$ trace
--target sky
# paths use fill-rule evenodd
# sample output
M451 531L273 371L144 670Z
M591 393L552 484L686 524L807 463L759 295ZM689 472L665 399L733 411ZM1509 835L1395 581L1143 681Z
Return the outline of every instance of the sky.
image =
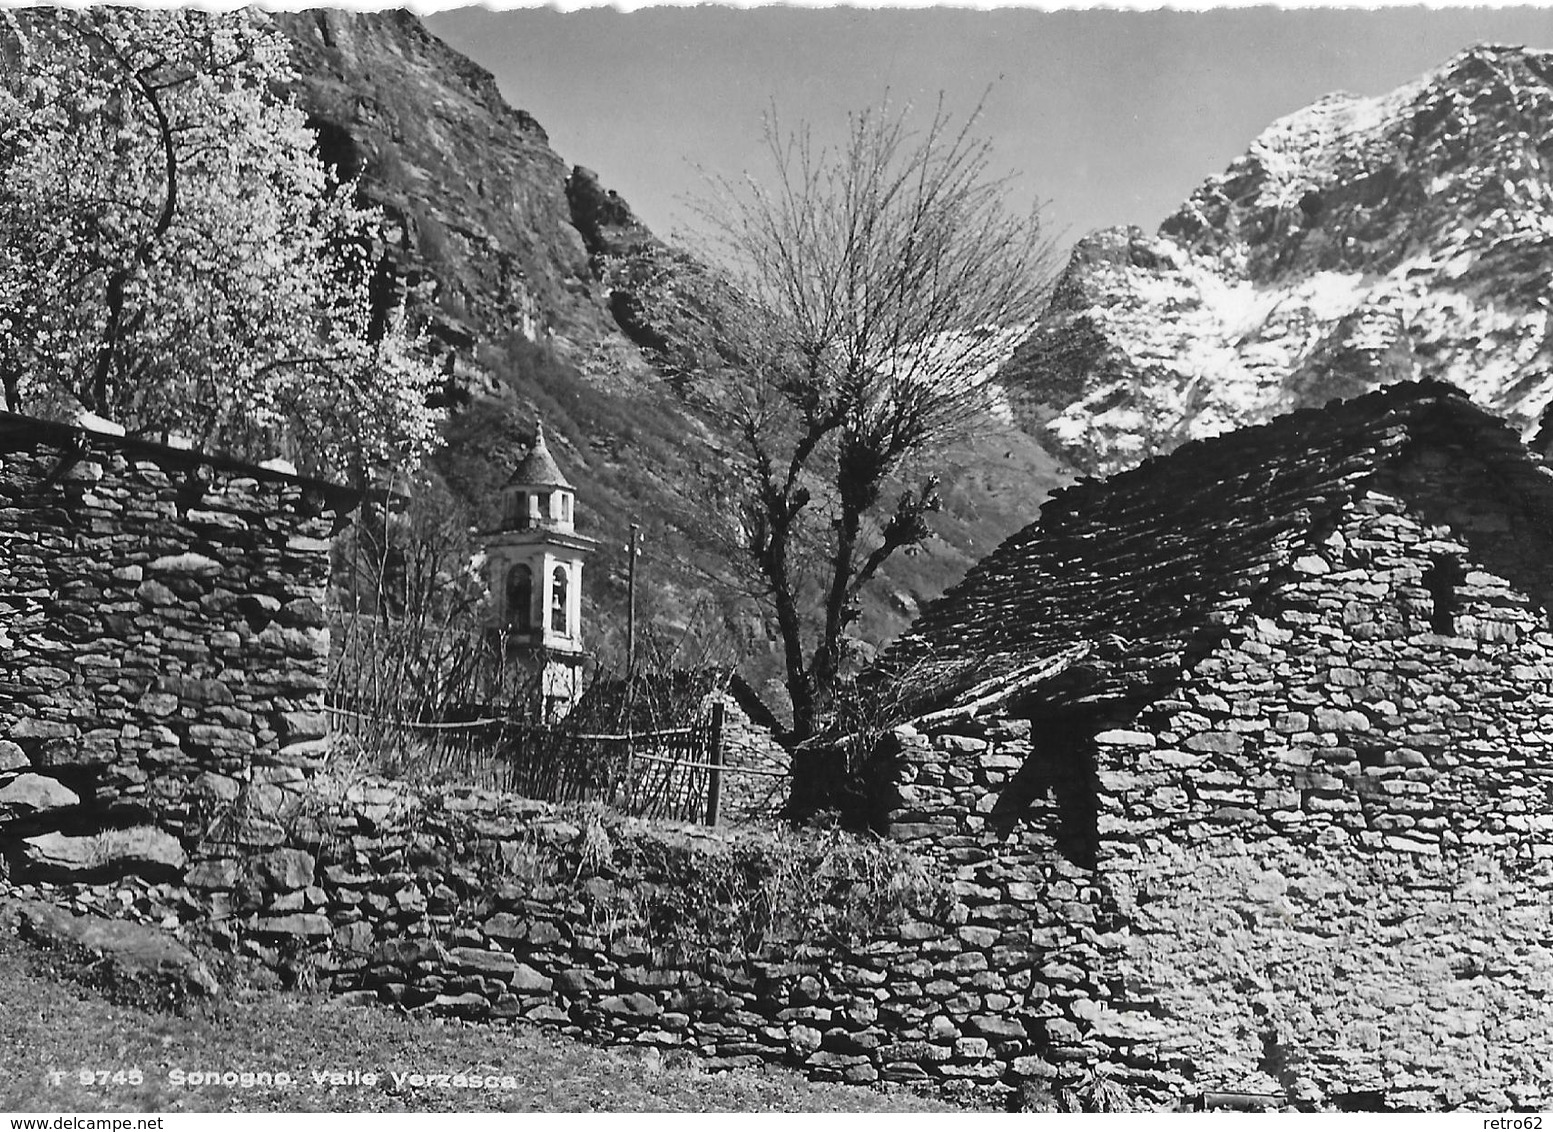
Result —
M1272 121L1334 91L1378 95L1434 69L1474 42L1497 42L1553 50L1553 8L1222 9L1205 11L1029 10L679 7L632 11L463 8L426 15L431 31L494 73L507 101L537 117L563 161L592 168L655 232L668 237L694 224L685 200L702 189L703 171L732 176L763 171L762 118L773 107L785 122L809 121L822 139L844 132L847 112L890 101L930 107L939 98L961 119L986 95L978 130L993 143L993 169L1017 174L1010 203L1020 210L1039 200L1048 229L1064 244L1094 228L1123 224L1155 228L1207 177L1223 170Z

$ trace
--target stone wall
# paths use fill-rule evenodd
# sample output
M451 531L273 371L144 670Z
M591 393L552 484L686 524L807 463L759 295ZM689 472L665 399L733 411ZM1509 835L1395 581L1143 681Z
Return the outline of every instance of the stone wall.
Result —
M1094 778L1074 756L1080 730L1066 721L1033 728L1029 719L995 718L944 720L926 729L899 727L886 738L881 752L896 765L888 826L890 838L937 862L965 909L966 927L956 934L976 955L964 961L1002 978L1007 993L979 1000L1025 1039L992 1043L984 1072L1012 1091L1103 1107L1107 1096L1124 1095L1128 1107L1167 1108L1203 1091L1194 1063L1181 1052L1192 1041L1190 1032L1162 1021L1158 997L1138 982L1123 989L1123 973L1136 943L1127 905L1118 901L1109 877L1095 866Z
M786 801L789 785L790 754L777 739L769 726L756 722L732 694L725 691L712 697L724 707L722 734L722 757L724 765L733 769L721 777L720 820L737 823L770 822L776 819Z
M1191 1053L1203 1072L1322 1095L1376 1094L1409 1108L1527 1104L1553 1085L1536 1038L1553 1028L1553 941L1544 893L1553 877L1553 694L1553 640L1544 614L1508 580L1477 567L1462 535L1410 515L1395 496L1372 491L1339 529L1294 562L1295 580L1193 671L1175 694L1145 710L1131 726L1099 735L1101 865L1142 943L1124 971L1129 984L1156 988L1163 1006L1194 1035ZM1452 597L1452 633L1437 633L1428 573L1442 557L1466 563ZM1483 507L1472 522L1504 529L1501 514Z
M145 874L175 871L220 818L319 761L327 645L322 604L328 569L328 535L353 498L334 487L170 447L106 436L7 414L0 421L0 827L13 866L66 873L131 866ZM284 837L278 823L256 820L242 834L249 842Z
M1038 839L1015 839L998 851L948 846L954 861L839 833L671 828L610 815L463 789L422 793L401 784L375 783L343 788L339 804L314 809L290 846L209 856L192 869L176 898L193 925L207 925L222 946L259 959L290 982L315 981L349 997L471 1019L529 1019L587 1039L692 1051L714 1069L784 1061L822 1079L862 1083L894 1080L985 1103L1005 1103L1020 1094L1079 1108L1096 1084L1074 1020L1096 1014L1119 946L1090 873L1053 856ZM1182 1082L1156 1069L1140 1076L1119 1065L1108 1077L1158 1105L1173 1103ZM1116 1030L1117 1045L1132 1045L1137 1036Z

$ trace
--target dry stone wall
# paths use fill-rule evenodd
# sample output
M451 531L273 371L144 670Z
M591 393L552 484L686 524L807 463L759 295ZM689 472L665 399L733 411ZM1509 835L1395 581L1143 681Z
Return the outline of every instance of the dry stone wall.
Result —
M722 755L724 765L734 769L722 776L720 813L723 819L732 822L770 822L780 813L786 801L791 756L768 727L754 721L733 695L723 692L716 699L723 704Z
M1376 1095L1403 1107L1504 1106L1539 1102L1549 1082L1542 1036L1553 1031L1553 924L1544 895L1553 876L1552 639L1544 613L1508 580L1473 565L1471 525L1503 527L1503 518L1487 507L1450 529L1423 521L1379 490L1362 499L1343 526L1294 562L1295 580L1196 668L1171 698L1156 703L1127 728L1100 734L1102 864L1141 943L1125 972L1130 984L1156 989L1166 1009L1196 1035L1191 1052L1205 1073L1310 1095ZM1426 577L1441 559L1466 562L1452 593L1430 589ZM1450 632L1435 622L1439 601L1450 603Z
M973 936L991 973L1019 972L1006 982L1012 993L982 1005L999 1008L1022 1028L1028 1041L990 1047L1000 1078L1015 1090L1067 1106L1104 1107L1107 1097L1125 1096L1128 1107L1170 1107L1201 1091L1195 1077L1195 1063L1182 1052L1191 1034L1161 1021L1159 999L1142 985L1124 986L1123 974L1135 941L1125 906L1117 901L1108 876L1094 866L1094 780L1074 757L1076 732L1067 722L1044 727L1019 718L946 720L923 730L902 726L887 738L884 751L895 760L897 783L889 816L889 835L936 861L965 905Z
M680 829L469 790L420 793L398 784L352 786L340 805L312 814L310 840L261 852L206 857L188 874L185 915L211 929L223 946L260 960L290 981L315 981L351 998L472 1019L528 1019L587 1039L691 1051L715 1069L783 1061L822 1079L862 1083L893 1081L992 1104L1020 1095L1079 1108L1094 1078L1074 1020L1097 1011L1120 939L1107 935L1106 911L1087 871L1053 857L1037 838L990 852L965 843L950 850L959 863L839 834ZM1113 1076L1169 1104L1180 1079L1133 1078L1121 1067Z
M240 833L246 842L283 840L281 825L260 815L273 780L294 780L320 762L327 641L322 606L331 530L353 500L338 488L166 446L94 434L6 414L0 436L0 833L16 870L61 875L130 869L144 875L175 875L219 819L244 808L253 818Z

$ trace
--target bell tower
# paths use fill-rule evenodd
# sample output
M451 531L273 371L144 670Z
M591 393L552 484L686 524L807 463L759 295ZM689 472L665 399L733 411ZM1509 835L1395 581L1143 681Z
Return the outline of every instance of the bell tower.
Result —
M494 631L505 644L504 662L523 683L536 679L543 715L546 720L560 719L574 706L582 691L581 586L584 559L597 543L574 532L575 490L553 459L539 421L532 446L502 490L502 522L487 538L486 552Z

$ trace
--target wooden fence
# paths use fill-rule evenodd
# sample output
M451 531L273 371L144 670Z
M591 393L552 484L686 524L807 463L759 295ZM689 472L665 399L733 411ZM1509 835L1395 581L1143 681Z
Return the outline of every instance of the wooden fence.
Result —
M549 801L602 801L632 815L716 824L726 773L784 777L769 770L725 766L722 704L701 694L674 704L646 705L630 691L584 721L540 722L532 708L539 703L537 673L515 683L511 668L502 662L506 644L488 634L443 623L402 621L353 611L332 610L328 710L338 747L379 772L423 783L463 783Z
M430 782L461 782L547 801L566 802L600 801L633 816L718 824L724 775L743 774L781 777L766 770L726 765L723 741L724 706L714 702L687 727L614 733L593 732L566 723L540 724L492 715L461 719L423 720L385 718L350 709L337 702L328 708L335 735L361 751L392 752L388 769L404 778Z
M511 789L527 796L557 801L606 801L625 812L638 816L717 823L723 764L722 740L723 705L715 704L689 727L614 734L585 731L562 723L518 728L500 750L500 756L511 768Z

